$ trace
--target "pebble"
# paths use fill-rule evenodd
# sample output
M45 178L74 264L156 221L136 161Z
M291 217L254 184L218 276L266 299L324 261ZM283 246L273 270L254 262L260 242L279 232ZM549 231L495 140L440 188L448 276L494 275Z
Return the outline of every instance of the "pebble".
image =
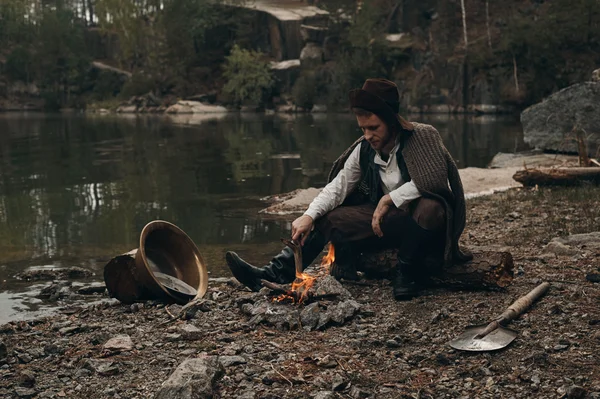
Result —
M19 374L19 384L24 387L31 388L35 385L36 379L34 372L30 370L21 370Z
M109 351L116 352L129 351L133 349L133 341L129 335L118 335L113 337L106 342L103 347L104 349Z
M37 391L35 389L29 388L20 387L16 387L15 389L15 393L17 397L26 399L28 398L32 398L37 395Z
M315 395L314 399L336 399L336 397L337 397L335 393L331 391L320 391Z
M332 390L335 391L341 391L347 388L349 384L349 381L344 378L341 374L336 373L333 378L332 383Z

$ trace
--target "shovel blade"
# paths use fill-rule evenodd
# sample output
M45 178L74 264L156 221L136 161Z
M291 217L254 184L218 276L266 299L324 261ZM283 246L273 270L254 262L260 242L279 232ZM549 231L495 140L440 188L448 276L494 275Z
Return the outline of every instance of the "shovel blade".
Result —
M517 335L517 331L504 327L500 327L481 339L475 337L487 327L487 325L480 325L467 327L466 331L458 337L449 343L451 347L458 350L478 352L485 351L492 351L501 349L505 347L515 339Z

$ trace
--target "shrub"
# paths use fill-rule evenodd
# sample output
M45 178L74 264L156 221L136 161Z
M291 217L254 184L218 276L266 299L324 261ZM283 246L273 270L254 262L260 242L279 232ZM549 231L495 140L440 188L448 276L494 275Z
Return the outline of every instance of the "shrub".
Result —
M155 89L155 83L153 79L141 73L134 73L131 77L123 86L120 94L122 98L126 99L135 96L146 94L151 91Z
M255 51L240 49L236 44L232 50L230 55L226 57L226 62L224 66L224 76L227 81L224 87L224 92L232 97L237 104L241 104L245 102L251 102L255 104L260 104L270 94L274 84L274 79L269 66L262 54Z
M292 96L295 105L307 109L311 109L316 102L319 91L317 80L314 73L309 73L298 78L295 83L292 89Z

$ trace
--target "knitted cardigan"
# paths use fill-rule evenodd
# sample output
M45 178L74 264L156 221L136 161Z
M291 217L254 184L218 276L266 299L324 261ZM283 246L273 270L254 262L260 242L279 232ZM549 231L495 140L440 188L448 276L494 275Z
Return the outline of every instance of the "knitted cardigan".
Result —
M400 134L405 134L402 155L411 178L423 197L433 198L441 202L445 208L447 221L444 260L445 266L449 266L453 263L467 261L473 257L470 253L462 251L458 243L465 226L466 218L466 207L463 188L456 164L444 145L438 131L431 125L412 122L415 130L411 132L404 131ZM335 162L329 174L328 181L332 180L343 167L346 160L355 147L363 141L364 137L357 139Z

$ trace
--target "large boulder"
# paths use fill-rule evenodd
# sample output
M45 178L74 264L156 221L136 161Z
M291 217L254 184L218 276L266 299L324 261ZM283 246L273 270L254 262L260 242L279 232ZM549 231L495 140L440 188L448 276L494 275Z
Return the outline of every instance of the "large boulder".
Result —
M303 67L313 67L322 64L324 55L323 48L319 45L315 43L308 42L301 52L300 57L300 62Z
M229 111L223 106L205 104L195 101L178 101L177 103L169 107L165 112L169 114L198 114L221 113L225 113Z
M588 155L595 156L600 140L600 82L584 82L563 89L547 98L543 101L524 110L521 115L521 121L523 128L525 142L532 146L540 149L575 153L579 150L576 138L571 132L576 125L580 129L587 141Z
M302 38L305 42L314 42L319 44L323 43L326 36L328 32L328 28L326 27L315 26L307 25L302 24L300 27L300 31Z
M300 74L301 63L299 59L294 59L278 62L272 62L270 67L273 74L275 76L278 87L278 92L290 92L295 82L299 78Z
M168 379L162 385L155 395L155 399L205 399L212 398L214 393L213 388L215 384L224 374L224 368L217 356L207 356L207 357L188 359L184 360L176 369Z

